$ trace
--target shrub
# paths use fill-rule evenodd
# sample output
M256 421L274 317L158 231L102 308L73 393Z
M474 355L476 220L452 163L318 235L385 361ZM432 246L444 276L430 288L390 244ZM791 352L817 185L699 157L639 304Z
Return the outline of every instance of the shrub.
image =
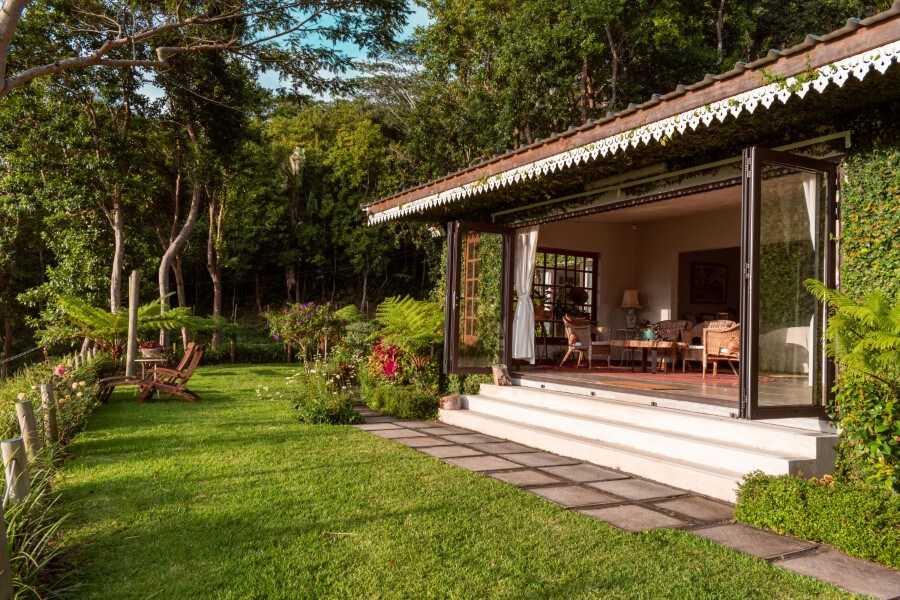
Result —
M336 319L333 307L329 304L310 303L292 304L279 311L268 312L263 315L267 322L271 333L275 339L299 348L301 358L307 360L318 354L320 347L324 348L338 337L340 326L340 322Z
M830 544L860 558L876 561L895 568L900 568L900 495L862 482L840 482L827 477L820 480L806 480L788 476L772 476L756 473L747 476L739 490L735 515L737 519L751 525L771 529L778 532Z
M358 422L360 417L353 408L353 397L349 387L344 379L323 361L316 360L286 379L285 386L273 391L267 385L256 388L257 397L267 400L288 400L296 411L298 420L305 424L346 424Z
M807 285L816 296L827 303L831 311L826 334L829 352L841 368L837 386L836 405L831 409L842 433L839 449L842 474L863 478L869 482L900 491L900 295L892 306L881 292L872 292L859 302L838 291L826 289L820 282L808 281Z
M468 394L472 395L477 394L482 383L488 384L493 382L492 376L487 374L477 374L461 375L451 374L448 379L448 392L460 394Z
M26 597L42 598L57 597L74 589L75 585L67 580L72 571L62 568L61 560L63 547L59 544L60 530L65 520L58 507L59 495L52 492L51 485L56 473L53 449L48 446L40 459L30 465L31 491L23 501L9 505L4 512L7 529L8 548L15 598Z
M432 418L436 415L438 404L437 390L416 384L399 385L381 384L365 388L363 399L370 408L404 419L425 419Z

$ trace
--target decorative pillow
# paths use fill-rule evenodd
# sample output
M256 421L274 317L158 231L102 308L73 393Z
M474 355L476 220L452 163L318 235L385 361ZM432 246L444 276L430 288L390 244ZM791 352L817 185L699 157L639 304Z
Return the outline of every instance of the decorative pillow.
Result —
M726 349L728 354L736 356L740 353L740 342L736 339L732 339L728 344Z

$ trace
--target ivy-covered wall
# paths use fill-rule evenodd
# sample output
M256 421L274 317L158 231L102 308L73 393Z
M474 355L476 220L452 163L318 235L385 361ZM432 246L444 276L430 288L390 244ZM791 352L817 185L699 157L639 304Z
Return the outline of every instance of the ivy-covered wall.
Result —
M841 288L852 295L860 297L878 288L894 298L900 291L900 140L887 140L865 145L853 152L843 165L841 196Z

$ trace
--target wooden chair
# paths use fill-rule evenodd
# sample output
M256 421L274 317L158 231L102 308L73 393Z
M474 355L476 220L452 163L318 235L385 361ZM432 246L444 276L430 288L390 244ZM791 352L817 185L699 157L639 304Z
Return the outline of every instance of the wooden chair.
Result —
M576 368L580 366L585 353L588 360L588 368L592 368L592 362L595 352L600 356L606 356L607 366L611 367L611 345L608 339L604 340L593 340L591 334L595 331L602 336L607 330L603 327L593 327L589 321L582 319L577 319L566 315L563 319L564 328L567 341L567 351L560 363L561 368L572 354L577 354Z
M717 376L717 366L719 362L726 362L734 374L739 374L734 365L740 361L740 349L741 327L739 323L725 328L716 328L708 327L703 330L703 375L705 379L708 362L713 364L713 376Z
M100 380L98 398L101 403L106 403L109 399L116 387L126 385L135 385L139 386L146 381L140 377L121 375L117 375L106 378ZM184 370L193 358L197 350L197 345L192 342L187 345L185 352L175 370L180 371Z
M161 392L191 402L199 401L199 397L193 392L189 390L186 386L201 360L204 353L204 346L195 344L188 359L183 358L179 365L184 367L180 369L173 369L157 367L153 373L152 378L142 381L139 385L141 392L139 396L139 402L143 402L150 398L154 392Z

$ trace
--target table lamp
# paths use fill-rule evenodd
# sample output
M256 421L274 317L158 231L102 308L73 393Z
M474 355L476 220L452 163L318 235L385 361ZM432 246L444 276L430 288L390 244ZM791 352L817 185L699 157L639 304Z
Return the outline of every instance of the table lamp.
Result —
M627 289L624 291L621 308L625 309L626 315L626 328L631 329L636 328L637 322L637 309L641 309L641 305L639 301L639 293L637 289Z

